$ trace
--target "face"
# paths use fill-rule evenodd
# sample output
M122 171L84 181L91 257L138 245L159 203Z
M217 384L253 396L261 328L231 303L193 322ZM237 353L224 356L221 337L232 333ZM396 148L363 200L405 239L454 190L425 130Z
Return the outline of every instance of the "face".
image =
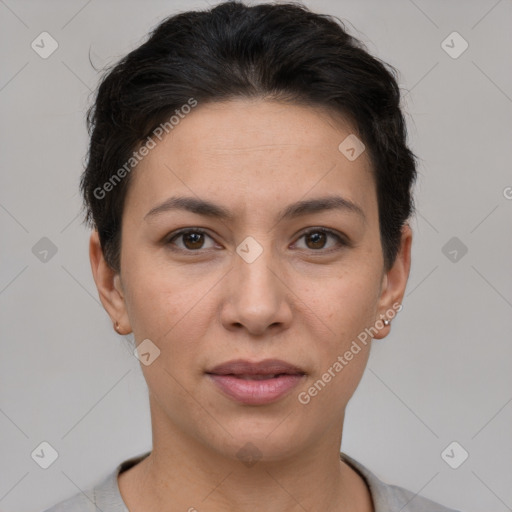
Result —
M378 339L388 334L390 327L382 327L381 315L393 316L403 296L409 270L410 230L405 227L400 254L392 269L385 271L379 232L377 194L366 152L350 161L337 147L352 132L351 126L311 107L286 105L262 100L239 100L197 106L139 164L132 177L123 212L120 275L109 269L102 257L96 234L91 237L91 262L103 304L124 335L132 330L137 344L149 339L150 360L161 351L150 365L140 364L149 389L154 433L177 433L233 459L249 441L268 460L289 456L326 439L339 440L345 408L361 378L370 351L368 327Z

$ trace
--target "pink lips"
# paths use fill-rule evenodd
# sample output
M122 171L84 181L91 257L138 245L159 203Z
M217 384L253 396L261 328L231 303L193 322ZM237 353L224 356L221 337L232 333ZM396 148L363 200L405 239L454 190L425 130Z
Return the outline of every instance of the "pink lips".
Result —
M268 359L258 362L251 362L244 360L235 360L219 365L207 372L209 376L222 392L231 398L241 403L249 405L261 405L275 402L286 394L302 380L305 374L303 370L293 365L277 359Z

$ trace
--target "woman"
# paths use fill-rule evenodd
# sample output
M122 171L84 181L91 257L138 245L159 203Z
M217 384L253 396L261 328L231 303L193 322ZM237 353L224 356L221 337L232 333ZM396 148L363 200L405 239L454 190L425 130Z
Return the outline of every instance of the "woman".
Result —
M345 409L363 374L372 341L389 335L392 319L400 309L409 273L412 233L407 221L413 211L412 188L416 176L415 157L407 146L398 86L391 70L372 56L333 19L292 4L246 6L238 2L226 2L206 12L187 12L168 18L155 29L148 41L125 57L104 77L89 117L91 133L88 163L80 183L91 227L90 258L99 296L119 335L133 332L149 394L154 449L125 461L85 496L82 492L48 510L52 511L257 511L449 511L445 507L378 479L370 470L340 451Z

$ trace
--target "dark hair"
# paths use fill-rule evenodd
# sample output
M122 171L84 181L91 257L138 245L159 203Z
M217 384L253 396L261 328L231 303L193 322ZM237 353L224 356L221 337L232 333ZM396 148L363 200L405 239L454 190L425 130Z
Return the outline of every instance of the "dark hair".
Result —
M227 1L205 11L188 11L167 18L154 29L146 42L128 54L103 77L87 119L90 137L87 165L80 182L88 224L97 229L107 263L115 270L120 271L120 237L123 206L131 174L126 162L134 166L136 152L156 128L187 105L226 100L243 97L257 97L327 108L350 122L365 145L371 161L377 191L380 233L386 270L393 264L400 246L401 228L414 210L411 188L416 178L416 157L406 145L406 126L400 107L400 95L395 68L370 55L360 41L347 33L342 22L333 16L316 14L296 3L247 6L239 1Z

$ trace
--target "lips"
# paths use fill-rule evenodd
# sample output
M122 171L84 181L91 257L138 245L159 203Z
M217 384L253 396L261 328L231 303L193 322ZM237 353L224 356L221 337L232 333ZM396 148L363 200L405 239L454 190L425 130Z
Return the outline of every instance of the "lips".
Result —
M258 362L252 362L244 360L234 360L221 364L206 372L218 389L226 396L238 402L248 405L261 405L274 402L285 396L289 391L299 384L307 373L299 367L278 359L268 359Z

